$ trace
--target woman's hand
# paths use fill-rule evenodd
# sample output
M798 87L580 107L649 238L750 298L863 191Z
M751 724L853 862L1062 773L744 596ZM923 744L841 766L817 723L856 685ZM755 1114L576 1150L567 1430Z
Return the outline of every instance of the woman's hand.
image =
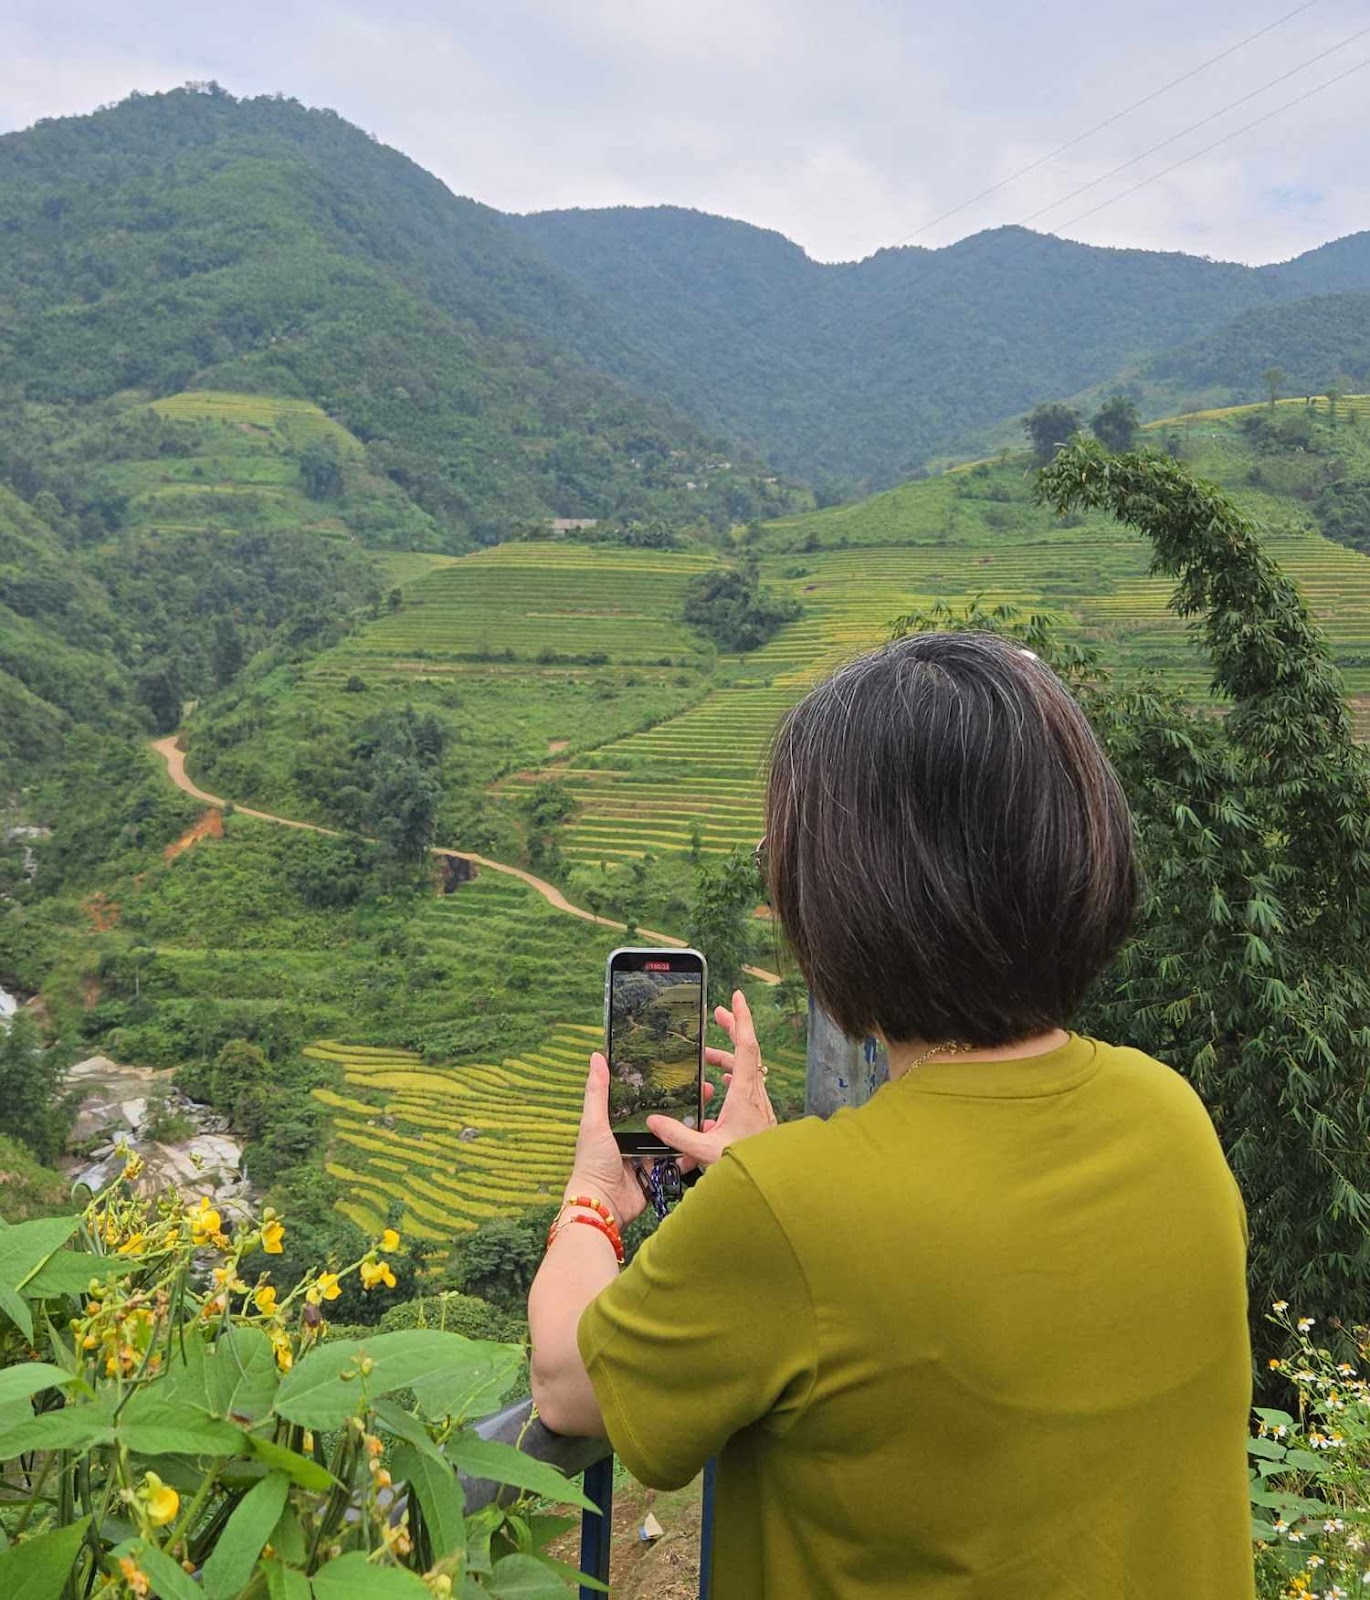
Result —
M627 1225L643 1211L646 1201L633 1170L633 1163L622 1155L612 1133L609 1115L609 1069L604 1055L596 1051L591 1058L572 1173L564 1192L566 1198L585 1195L602 1202L608 1207L620 1224Z
M777 1120L765 1087L765 1076L749 1006L740 989L733 995L733 1010L717 1007L714 1016L733 1044L732 1052L708 1047L704 1057L710 1064L724 1068L725 1096L718 1118L705 1120L700 1131L660 1114L647 1117L648 1129L664 1143L681 1152L686 1159L681 1164L687 1171L693 1166L706 1167L718 1159L730 1143L776 1125Z

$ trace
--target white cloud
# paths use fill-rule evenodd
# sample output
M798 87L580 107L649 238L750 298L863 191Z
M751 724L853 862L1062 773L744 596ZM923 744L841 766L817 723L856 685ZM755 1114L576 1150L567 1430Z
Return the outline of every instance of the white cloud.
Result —
M9 0L0 16L0 120L10 127L192 78L215 77L239 94L278 90L336 109L434 171L458 191L512 211L571 205L676 203L737 216L784 232L824 259L850 259L908 235L928 245L1022 218L1354 32L1355 0L1322 0L1281 28L932 229L925 224L1271 21L1234 0L1158 0L1150 7L1067 0L1050 10L1019 0L933 10L901 0L357 0L246 0L234 8L188 8L174 0ZM1368 38L1034 222L1101 244L1180 249L1251 261L1283 257L1370 223L1370 130L1364 117L1370 69L1067 228L1083 212L1369 54Z

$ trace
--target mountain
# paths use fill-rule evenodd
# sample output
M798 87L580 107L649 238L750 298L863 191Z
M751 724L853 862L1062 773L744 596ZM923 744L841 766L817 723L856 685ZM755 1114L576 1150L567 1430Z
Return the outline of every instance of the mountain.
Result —
M0 139L0 371L8 397L45 405L94 402L130 391L149 399L192 387L297 396L320 403L362 442L370 462L441 523L447 548L463 548L549 517L747 518L783 508L760 469L732 465L697 426L576 356L574 346L602 350L609 365L625 364L612 314L574 281L517 239L496 211L453 195L419 167L334 115L279 98L239 100L214 87L130 99L89 116L50 121Z
M13 486L0 489L0 809L19 780L62 762L79 728L130 740L150 729L176 727L184 701L202 698L228 681L248 658L271 647L287 661L333 638L356 612L379 609L383 577L360 547L364 539L436 542L434 526L389 481L370 472L361 444L308 402L196 392L145 406L50 414L42 408L15 409L0 450Z
M786 470L811 482L825 474L870 486L907 476L936 454L967 446L994 422L1098 382L1130 363L1223 326L1237 314L1299 297L1370 286L1370 233L1342 240L1279 267L1251 268L1173 253L1097 248L1013 228L992 230L940 249L888 248L857 264L822 265L774 233L701 213L665 208L544 212L513 220L514 231L618 310L633 351L650 352L651 361L635 367L622 346L599 357L604 367L631 382L652 382L680 408L745 440Z
M1159 386L1164 396L1221 394L1226 404L1252 400L1265 392L1264 372L1275 367L1285 374L1282 386L1285 393L1320 394L1335 383L1346 393L1370 390L1370 293L1321 295L1246 313L1217 330L1155 356L1141 366L1138 376L1145 385Z

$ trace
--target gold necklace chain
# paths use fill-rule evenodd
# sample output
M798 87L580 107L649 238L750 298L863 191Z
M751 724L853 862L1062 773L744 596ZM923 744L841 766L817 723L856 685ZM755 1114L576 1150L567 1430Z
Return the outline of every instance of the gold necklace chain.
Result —
M955 1041L948 1041L933 1046L914 1059L904 1071L911 1072L929 1061L932 1057L942 1054L958 1054L969 1053L974 1047Z

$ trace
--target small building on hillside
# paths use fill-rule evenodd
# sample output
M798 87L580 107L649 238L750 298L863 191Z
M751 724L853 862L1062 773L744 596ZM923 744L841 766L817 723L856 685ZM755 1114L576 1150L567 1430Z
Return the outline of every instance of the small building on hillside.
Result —
M598 518L554 518L551 523L552 533L561 534L592 528L598 525Z

